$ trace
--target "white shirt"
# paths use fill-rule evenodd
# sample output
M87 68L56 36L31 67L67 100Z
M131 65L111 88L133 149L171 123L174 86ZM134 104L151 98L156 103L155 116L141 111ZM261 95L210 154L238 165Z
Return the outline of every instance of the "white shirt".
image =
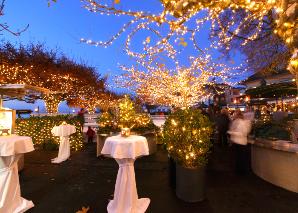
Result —
M249 120L240 119L238 118L233 121L228 132L230 135L231 141L234 143L243 145L247 145L247 136L251 129L251 124Z

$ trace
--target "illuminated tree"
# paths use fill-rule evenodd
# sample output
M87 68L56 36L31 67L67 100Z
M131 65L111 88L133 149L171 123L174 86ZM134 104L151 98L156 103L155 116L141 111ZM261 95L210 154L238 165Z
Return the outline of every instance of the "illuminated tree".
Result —
M116 80L120 87L126 87L132 89L144 102L152 104L178 107L179 108L191 107L199 102L208 98L213 91L209 90L208 87L217 83L227 83L231 84L235 76L241 74L239 71L240 67L234 67L232 68L222 63L215 63L207 52L203 52L200 56L189 58L190 66L180 66L178 60L174 60L174 66L172 66L168 63L161 63L160 60L151 58L139 59L137 64L130 67L123 66L121 67L126 73Z
M103 113L98 117L97 121L99 125L99 132L107 132L116 131L122 128L132 128L133 131L139 132L143 132L149 131L157 129L156 128L153 123L149 114L148 113L144 113L139 109L135 102L134 103L127 94L124 97L118 100L116 105L114 109Z
M94 110L97 100L109 97L104 95L106 91L104 83L105 83L105 79L101 78L95 69L84 64L77 64L54 50L48 51L42 44L34 45L32 44L26 47L21 45L17 48L9 43L5 43L0 48L0 83L3 84L12 83L27 84L46 88L57 94L57 93L62 95L60 101L65 100L71 100L70 103L74 106L78 106L81 104L90 109L90 111ZM49 102L54 103L52 98L48 97L44 97L49 107ZM55 112L57 105L49 112Z
M235 50L238 50L246 56L247 67L252 71L257 72L271 72L275 70L286 69L289 63L289 60L293 52L292 48L296 45L289 46L277 33L276 26L276 20L274 17L274 12L270 12L261 20L256 20L248 24L241 26L237 35L234 35L232 30L227 32L233 36L229 43L225 43L219 48L223 55L228 57L232 54L234 54ZM233 13L231 10L226 10L220 17L221 22L223 26L228 26L231 22L235 22L235 24L240 25L244 22L247 14L244 10L239 10ZM259 33L257 39L249 39L248 36L254 29L256 25L259 25L261 21L262 21ZM211 33L211 37L214 39L220 39L219 35L223 28L217 25ZM288 34L293 35L292 28ZM240 45L244 42L246 42L246 45Z
M62 95L60 94L51 94L44 96L43 99L45 102L45 106L48 113L58 113L58 108L60 103L62 99Z
M134 104L127 95L119 102L119 116L118 123L121 128L132 128L135 124L136 110L135 112Z
M211 36L217 36L213 42L212 47L217 48L225 47L230 50L233 38L243 38L239 44L243 46L247 45L250 41L259 40L263 35L262 30L269 23L271 30L271 34L275 33L285 42L290 53L293 54L298 42L297 29L297 2L294 0L234 0L236 1L226 0L209 1L201 0L160 0L164 8L163 12L157 13L151 13L146 11L123 9L118 5L120 1L107 1L83 0L85 8L92 12L108 15L125 16L131 18L111 39L104 41L93 41L89 39L81 39L81 41L98 46L106 46L110 45L125 32L128 32L125 49L128 55L140 58L147 56L143 53L139 53L131 49L131 43L139 31L148 31L148 36L143 40L150 45L150 54L155 54L167 49L170 57L177 52L172 43L179 43L185 46L190 41L197 50L200 51L198 33L204 24L209 24L213 33ZM230 19L222 22L222 18L228 11ZM288 57L287 52L285 55L281 55L282 59ZM242 36L245 31L245 37ZM242 13L240 17L238 13Z

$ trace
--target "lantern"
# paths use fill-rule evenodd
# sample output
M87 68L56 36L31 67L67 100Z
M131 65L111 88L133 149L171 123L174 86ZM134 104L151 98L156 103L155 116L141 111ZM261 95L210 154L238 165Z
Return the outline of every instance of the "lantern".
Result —
M130 133L130 128L122 128L121 131L121 135L122 137L126 137L130 136L131 132Z

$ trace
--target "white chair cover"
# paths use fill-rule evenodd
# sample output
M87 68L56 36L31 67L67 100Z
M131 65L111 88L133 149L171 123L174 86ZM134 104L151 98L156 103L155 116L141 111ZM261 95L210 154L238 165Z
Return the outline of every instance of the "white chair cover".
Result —
M59 136L60 138L60 142L58 156L57 158L52 159L52 163L60 163L68 159L70 155L70 149L69 136L74 133L76 132L76 130L75 126L71 125L62 125L58 126L55 126L52 130L52 134L55 136Z
M13 136L6 136L0 137L0 148L1 152L0 157L0 213L19 213L24 212L34 206L33 202L25 199L21 197L17 163L22 153L30 152L34 150L32 141L30 137L11 135Z
M135 177L134 164L135 158L141 156L149 154L148 144L146 138L141 136L131 136L126 138L119 136L114 136L106 139L106 141L102 150L102 154L111 156L115 158L119 166L115 188L114 195L114 199L109 202L107 209L109 213L144 213L148 207L150 202L150 198L144 198L138 199Z

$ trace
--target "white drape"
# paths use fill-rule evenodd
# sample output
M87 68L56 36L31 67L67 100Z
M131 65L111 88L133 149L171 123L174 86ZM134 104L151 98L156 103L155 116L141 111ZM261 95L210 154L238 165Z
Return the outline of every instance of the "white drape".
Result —
M12 156L0 156L0 213L19 213L24 212L34 206L33 202L25 199L21 197L17 163L21 155L17 154Z
M150 202L150 198L144 198L138 199L135 177L134 164L134 159L116 159L117 163L119 164L119 168L115 188L114 195L114 199L109 202L107 209L109 213L144 213L148 207Z
M114 194L114 199L109 202L107 209L109 213L144 213L148 207L150 202L150 198L144 198L138 199L135 176L134 166L134 162L137 157L149 154L148 144L146 138L141 136L132 136L128 137L114 136L106 139L104 146L102 150L102 154L110 156L116 159L117 163L119 164L119 168L117 176Z
M66 160L70 157L70 148L69 137L67 136L65 137L60 137L60 143L59 147L58 156L57 158L52 159L52 163L60 163Z
M19 213L24 212L34 206L32 202L25 199L21 197L18 172L18 168L17 164L20 157L23 153L30 152L34 150L33 144L31 138L26 136L11 135L9 136L1 136L0 139L0 213Z
M61 125L59 126L55 126L52 130L52 134L56 136L60 136L60 142L58 156L57 158L52 159L52 163L60 163L66 160L70 157L70 147L69 136L74 133L76 132L76 130L75 126L71 125Z

